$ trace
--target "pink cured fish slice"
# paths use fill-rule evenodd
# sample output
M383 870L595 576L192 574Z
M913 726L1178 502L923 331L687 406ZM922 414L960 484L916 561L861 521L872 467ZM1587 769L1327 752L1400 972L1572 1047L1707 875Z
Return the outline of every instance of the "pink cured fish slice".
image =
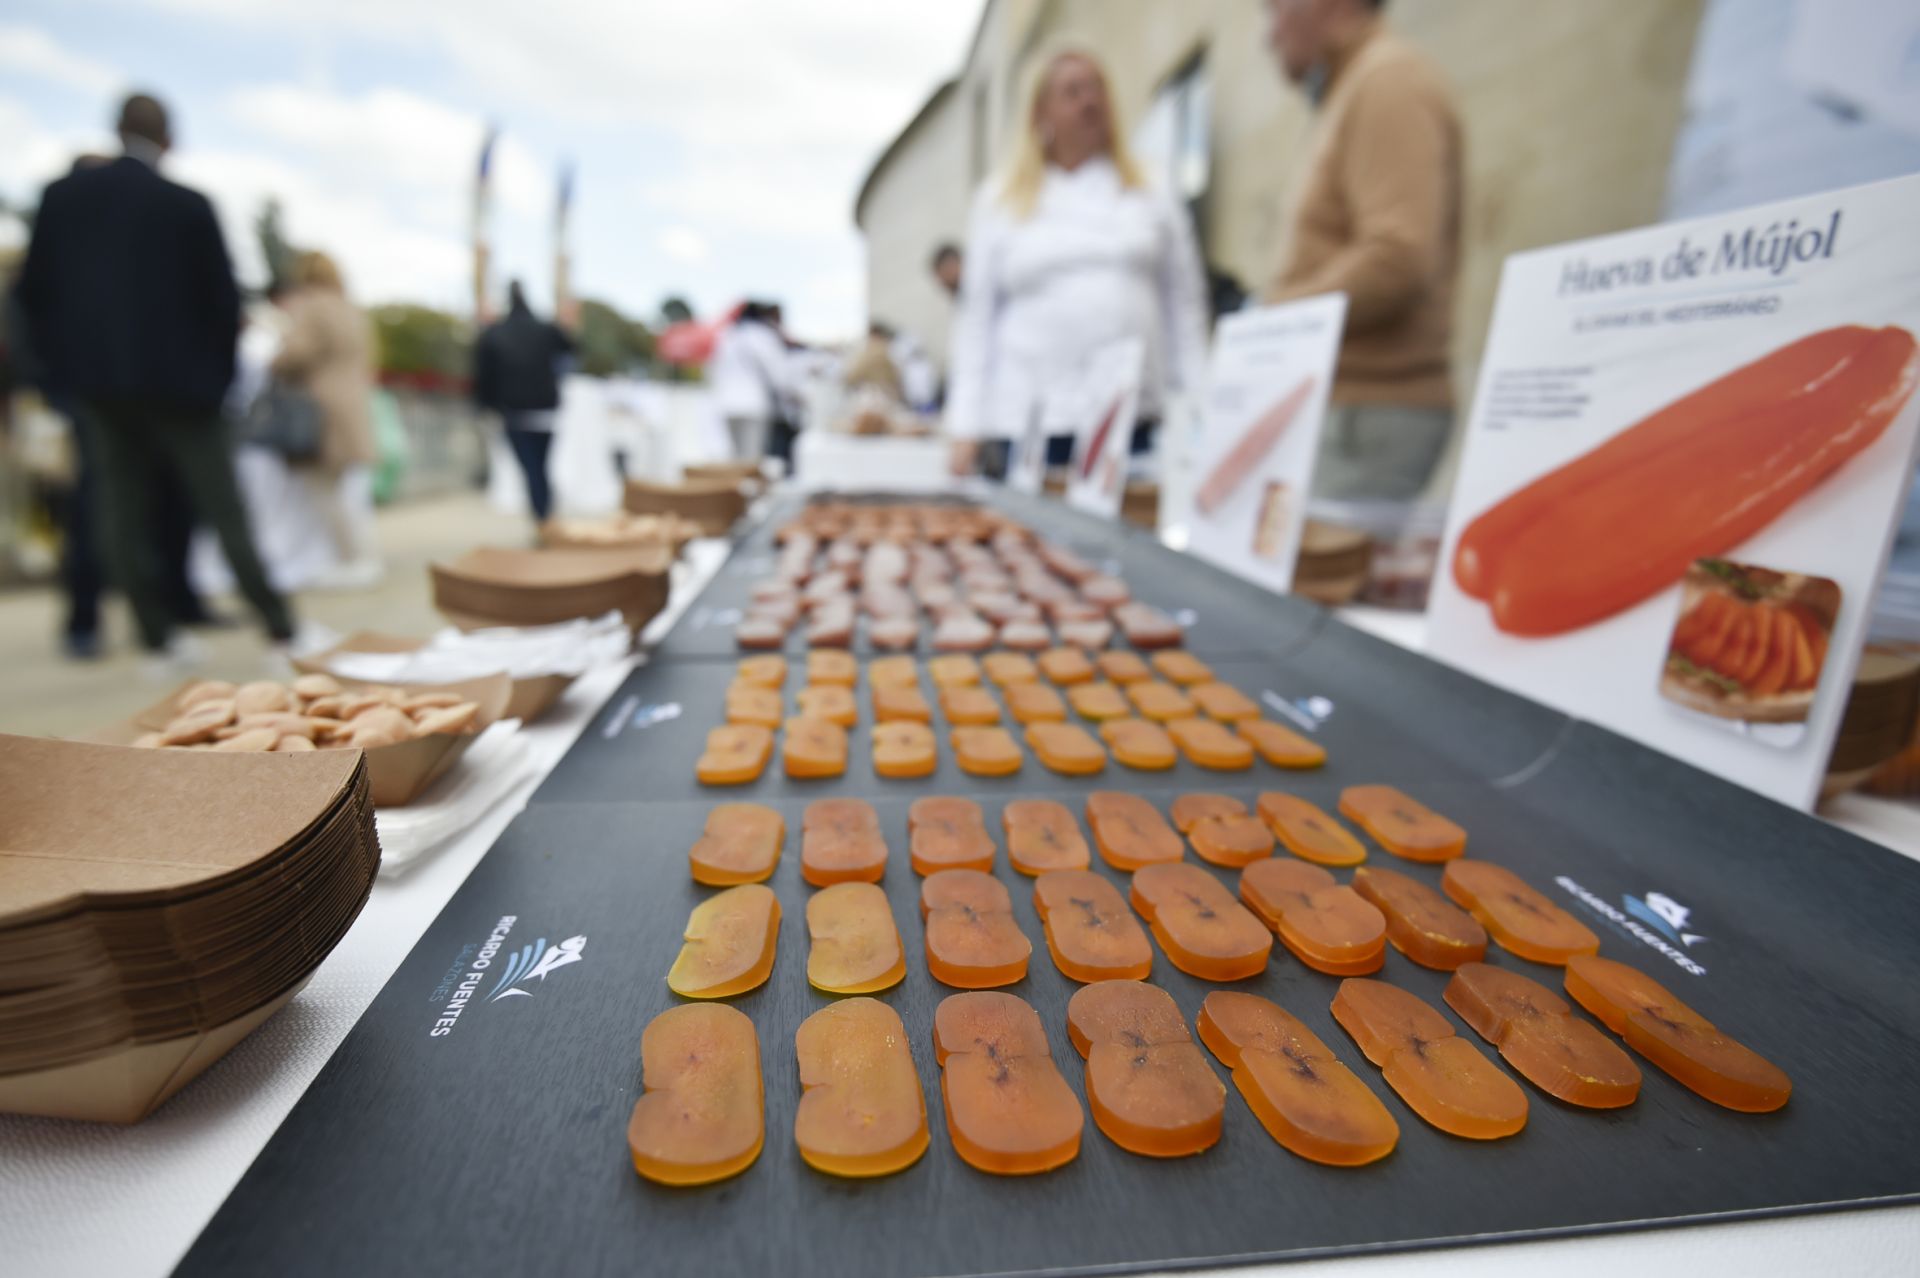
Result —
M1253 474L1258 464L1278 443L1314 388L1316 378L1307 376L1256 420L1223 456L1197 490L1194 503L1202 515L1210 515L1230 498L1244 480Z

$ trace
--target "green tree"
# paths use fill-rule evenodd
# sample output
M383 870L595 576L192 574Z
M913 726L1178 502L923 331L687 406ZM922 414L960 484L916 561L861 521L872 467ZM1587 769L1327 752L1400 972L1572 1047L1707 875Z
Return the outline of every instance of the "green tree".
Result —
M419 305L393 304L374 308L371 313L378 341L380 371L383 376L394 376L431 383L463 380L470 375L472 332L464 321L448 313Z
M660 326L664 327L676 323L684 322L694 318L694 313L688 302L678 295L669 295L660 304Z
M645 325L627 318L611 305L597 300L583 299L580 303L580 324L576 339L580 369L591 376L606 376L623 371L637 364L650 365L653 355L653 335Z
M298 250L285 238L282 227L282 206L277 198L269 196L264 202L255 220L255 228L268 278L269 289L289 279Z

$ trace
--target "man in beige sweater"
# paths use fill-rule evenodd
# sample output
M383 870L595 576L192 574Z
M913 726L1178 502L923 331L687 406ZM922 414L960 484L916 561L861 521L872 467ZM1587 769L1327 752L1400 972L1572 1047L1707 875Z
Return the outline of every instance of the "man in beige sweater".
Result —
M1303 165L1293 181L1284 266L1266 296L1274 302L1340 290L1348 296L1347 319L1313 488L1317 497L1411 500L1424 489L1444 451L1453 418L1450 376L1451 313L1460 253L1462 140L1452 92L1433 63L1389 31L1379 14L1384 0L1269 0L1269 42L1283 73L1314 100L1316 116Z

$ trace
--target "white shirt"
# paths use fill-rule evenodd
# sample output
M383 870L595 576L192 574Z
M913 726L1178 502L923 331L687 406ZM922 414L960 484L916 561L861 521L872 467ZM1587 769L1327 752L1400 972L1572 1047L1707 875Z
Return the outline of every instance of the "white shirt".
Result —
M1125 188L1110 160L1100 156L1071 171L1049 167L1032 214L1022 220L1000 199L998 182L981 191L973 205L951 354L946 423L951 436L1009 438L1023 434L1029 418L1057 397L1076 393L1091 356L1119 339L1138 336L1146 347L1140 415L1157 416L1170 389L1197 393L1205 367L1206 315L1202 275L1188 217L1180 206L1153 191Z
M796 394L794 373L785 344L771 326L757 321L741 321L729 325L718 334L707 372L715 402L723 417L769 420L775 416L775 394L790 411Z

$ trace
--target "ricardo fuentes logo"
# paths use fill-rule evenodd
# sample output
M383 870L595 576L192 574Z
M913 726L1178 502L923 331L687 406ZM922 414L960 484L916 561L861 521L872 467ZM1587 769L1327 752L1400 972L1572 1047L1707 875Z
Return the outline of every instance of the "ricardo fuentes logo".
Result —
M579 934L552 945L543 937L514 949L508 947L508 939L518 921L516 916L502 916L484 942L465 945L429 999L441 1009L429 1032L430 1037L448 1037L474 1001L497 1002L514 997L532 997L534 991L526 987L540 981L542 988L547 977L562 968L582 961L586 937Z

